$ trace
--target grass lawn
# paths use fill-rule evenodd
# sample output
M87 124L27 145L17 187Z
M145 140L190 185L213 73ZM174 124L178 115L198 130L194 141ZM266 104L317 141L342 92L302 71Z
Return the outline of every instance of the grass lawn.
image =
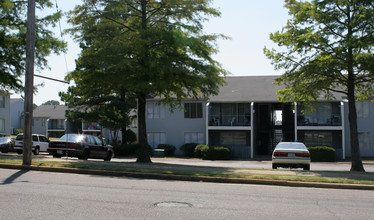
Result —
M71 168L115 171L126 172L136 172L156 174L166 174L192 176L220 177L227 178L263 179L311 182L333 183L356 184L363 184L374 185L374 173L368 173L336 172L318 171L303 171L299 170L295 171L256 169L244 169L205 167L201 167L181 165L175 165L158 163L146 164L139 164L131 162L122 163L116 162L110 162L82 161L81 160L73 161L64 160L58 161L52 161L33 159L32 164L34 166ZM9 164L22 165L22 159L0 159L0 164Z

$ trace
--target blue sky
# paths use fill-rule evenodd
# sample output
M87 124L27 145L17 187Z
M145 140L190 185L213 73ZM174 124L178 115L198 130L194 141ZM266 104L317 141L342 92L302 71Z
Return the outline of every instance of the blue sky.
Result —
M218 40L219 53L214 56L223 66L227 70L234 76L267 75L278 75L282 73L274 70L273 67L263 53L263 47L272 48L276 46L269 39L269 34L279 30L286 25L288 17L287 10L283 7L284 3L282 0L213 0L213 6L221 11L221 17L211 19L204 27L206 33L220 33L230 37L232 40ZM74 60L78 57L80 50L76 42L73 41L69 35L65 35L62 40L68 41L69 49L66 54L54 55L48 56L50 70L35 70L35 74L41 75L53 78L63 79L68 71L74 70L75 66ZM49 100L59 100L58 91L66 91L68 85L35 77L34 84L45 83L44 87L40 87L37 94L34 97L34 103L39 105ZM57 2L59 9L66 12L74 8L81 1L73 0L52 0L52 2ZM61 19L61 28L64 29L68 27L66 23L66 18ZM56 35L60 36L59 29L56 27ZM18 95L13 95L12 98L20 97Z

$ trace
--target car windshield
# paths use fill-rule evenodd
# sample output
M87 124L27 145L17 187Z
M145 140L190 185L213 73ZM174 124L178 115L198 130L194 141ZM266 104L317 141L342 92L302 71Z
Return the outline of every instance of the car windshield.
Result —
M10 138L0 137L0 142L9 142Z
M304 149L302 150L306 149L305 145L301 143L280 143L275 147L278 149Z
M66 134L64 135L58 140L63 141L68 141L77 142L81 142L83 141L85 136L84 135L76 134Z

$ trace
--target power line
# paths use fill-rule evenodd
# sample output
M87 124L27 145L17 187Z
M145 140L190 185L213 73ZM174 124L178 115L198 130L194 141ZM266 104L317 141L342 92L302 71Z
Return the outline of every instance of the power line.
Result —
M59 82L63 83L70 84L70 82L56 79L52 78L39 75L35 74L34 75L34 76L46 79Z

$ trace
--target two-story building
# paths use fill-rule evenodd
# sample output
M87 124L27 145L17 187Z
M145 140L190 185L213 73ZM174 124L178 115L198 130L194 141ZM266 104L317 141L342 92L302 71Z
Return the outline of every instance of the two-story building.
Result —
M0 135L2 136L9 135L11 134L11 130L10 126L11 120L10 101L10 93L4 91L0 91Z
M158 98L150 98L147 102L147 128L149 144L154 147L161 143L171 144L178 147L185 143L193 142L207 144L213 146L226 146L231 148L235 158L253 158L265 155L270 155L277 143L281 141L302 141L308 146L330 146L335 148L339 159L350 155L349 144L348 107L346 101L342 95L336 93L336 100L330 101L320 99L316 104L313 112L304 111L302 104L284 103L279 102L276 93L281 87L273 84L277 76L248 76L244 77L230 77L226 79L227 84L220 88L219 95L210 97L206 100L184 100L183 109L175 110L172 114L167 106L158 105ZM374 116L370 112L374 105L369 101L357 102L363 107L358 109L360 140L362 156L374 156L374 149L372 141L374 132L373 128Z

